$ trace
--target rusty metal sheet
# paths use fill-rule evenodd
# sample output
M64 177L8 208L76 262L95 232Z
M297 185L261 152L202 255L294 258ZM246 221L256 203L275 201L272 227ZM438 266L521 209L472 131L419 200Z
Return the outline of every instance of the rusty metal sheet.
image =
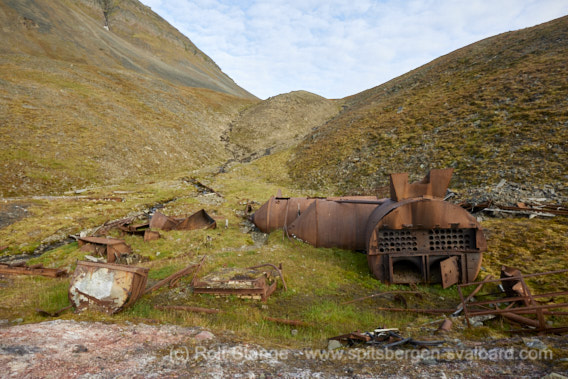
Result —
M265 301L275 290L277 284L270 272L252 269L234 268L223 268L195 281L194 288L194 293L222 295L235 295L240 297L249 298Z
M520 280L503 280L502 285L505 292L509 297L522 296L526 296L524 289L522 287ZM514 277L521 277L521 271L516 268L505 266L501 266L501 273L500 277L506 279Z
M158 229L166 231L169 231L174 229L178 222L174 219L165 215L160 212L156 211L152 216L150 220L149 227L152 229Z
M395 201L401 201L405 199L423 196L442 198L445 196L453 171L452 167L445 169L434 169L430 171L422 181L413 183L408 183L408 173L391 174L390 179L390 183L391 199Z
M184 219L181 219L179 223L175 226L174 230L185 230L208 229L216 229L216 221L211 217L207 213L204 209L202 209L190 216Z
M113 314L135 303L138 298L143 294L146 285L148 272L148 268L135 267L106 263L99 263L79 261L72 277L68 293L69 299L76 309L81 310L88 308L102 311Z
M161 237L160 233L156 231L146 230L144 232L144 241L147 242L159 239Z
M454 284L458 283L460 279L460 272L458 264L458 256L454 256L440 262L441 270L442 285L444 289L449 287Z
M354 203L347 203L318 199L309 206L288 228L289 235L294 236L317 247L337 247L346 249L363 250L366 248L366 226L370 215L377 208L378 204Z
M82 237L78 239L78 243L80 250L97 254L104 258L106 258L108 263L113 263L116 259L122 255L127 255L132 253L130 246L126 244L124 240L111 238L97 237Z
M152 217L149 226L153 229L158 229L166 231L175 230L185 230L208 229L212 229L216 228L216 221L211 217L207 213L203 208L190 216L185 218L173 218L156 211Z

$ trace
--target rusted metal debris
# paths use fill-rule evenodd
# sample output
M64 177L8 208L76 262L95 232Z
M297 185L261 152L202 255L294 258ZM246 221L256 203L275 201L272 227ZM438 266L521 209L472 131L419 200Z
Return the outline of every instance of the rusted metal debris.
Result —
M452 315L454 317L458 315L463 311L464 303L468 302L482 289L484 284L488 281L494 278L493 277L492 275L487 275L477 286L458 306L456 310Z
M160 239L161 237L160 233L156 231L146 230L145 229L144 236L144 241L147 242Z
M147 280L148 268L134 267L108 263L99 263L79 261L72 277L68 294L71 304L79 311L87 308L91 308L113 314L135 303L144 292Z
M525 279L553 275L566 275L568 270L560 270L541 273L524 275L517 269L503 266L501 278L459 285L458 287L466 320L469 327L471 317L487 315L499 315L507 319L529 327L524 329L511 331L517 332L560 333L568 332L568 326L557 327L553 328L549 326L545 317L546 315L566 316L567 312L551 311L555 309L568 308L568 302L553 303L553 298L568 298L568 291L534 294L526 283ZM466 299L463 295L463 289L469 286L483 286L491 283L496 284L501 284L503 288L503 294L492 292L483 298L485 300L468 301L473 298L470 294ZM531 318L521 315L533 316ZM545 298L547 303L542 303Z
M274 270L278 275L282 281L283 286L285 291L289 290L288 289L286 283L282 274L282 264L280 264L278 268L275 264L268 263L264 263L266 264L255 265L257 266L248 267L247 269L257 269L263 267L272 267Z
M499 212L504 213L508 213L522 215L527 215L530 217L540 216L547 217L551 217L556 215L563 216L568 216L568 207L554 204L517 203L517 206L508 206L497 204L490 200L476 204L472 204L465 202L459 203L460 206L474 213L478 212L497 213Z
M460 278L459 263L457 256L453 256L440 262L440 267L442 279L442 287L445 289L449 287L454 284L458 283Z
M202 278L195 281L194 286L194 293L222 295L235 295L242 298L248 298L265 301L276 289L277 283L274 279L274 274L272 270L268 271L255 269L231 268L224 268L211 273Z
M126 223L124 224L118 225L118 228L123 234L127 234L140 236L144 236L145 232L149 227L149 223L136 224Z
M160 310L179 310L191 312L213 314L222 313L223 311L218 309L214 309L198 307L189 306L169 305L161 306L155 305L154 308Z
M408 183L408 174L391 174L390 179L390 199L381 199L371 196L361 196L338 198L295 198L271 197L253 216L253 221L260 230L267 233L282 227L287 235L296 237L317 247L335 247L357 250L366 250L369 267L376 278L388 283L442 283L445 288L453 284L474 281L480 269L482 256L487 247L481 226L474 217L462 208L443 200L454 169L432 170L421 182Z
M160 232L149 230L149 222L138 224L132 224L133 218L128 219L120 220L104 228L107 233L111 228L116 228L123 234L127 234L131 235L142 236L145 242L147 242L161 238Z
M177 283L182 277L187 275L192 272L194 273L191 284L195 280L195 276L198 271L201 267L206 257L207 256L203 256L199 263L190 265L183 269L171 275L166 278L161 280L152 286L145 290L144 294L150 293L162 287L167 284L171 288L176 287Z
M413 308L415 309L407 308L399 308L381 307L377 307L376 309L381 311L398 312L418 313L431 314L450 314L455 311L453 310L455 309L444 309L440 308L436 309L421 309Z
M64 277L68 275L67 271L62 269L50 268L46 268L41 264L34 265L30 266L26 266L24 262L20 264L14 265L4 264L0 264L0 274L11 275L33 275L49 277L55 278L58 277Z
M275 318L267 316L263 316L263 319L269 321L282 324L294 326L312 326L314 325L300 320L293 320L287 319Z
M185 230L208 229L216 229L216 221L211 217L207 213L203 208L201 210L185 218L173 218L165 215L157 211L155 212L150 221L149 225L151 229L158 229L166 231L175 230Z
M410 294L417 295L421 296L422 292L418 291L385 291L387 292L383 292L370 295L359 298L349 301L341 303L341 305L345 305L364 300L376 297L380 297L390 295Z
M408 182L408 173L390 174L390 198L394 201L399 202L408 199L422 197L444 198L452 176L453 169L436 169L430 171L421 181L413 183Z
M401 336L396 328L380 328L370 332L354 332L330 338L327 340L336 340L351 346L363 344L376 346L387 349L408 344L415 346L438 346L446 342L444 341L418 341L411 338L405 338Z
M450 331L451 331L452 327L453 324L451 320L446 318L440 325L436 331L435 334L439 334L446 333Z
M502 266L500 278L507 278L510 280L506 280L500 281L505 293L509 297L519 297L517 296L525 297L526 295L525 287L521 279L515 279L515 278L520 278L522 274L520 270L516 268L506 266Z
M120 226L127 225L131 224L134 221L135 217L129 217L121 219L115 220L105 222L104 224L100 226L93 232L93 236L104 236L108 234L112 229L119 228Z
M82 237L77 240L81 251L97 254L107 260L107 263L112 263L120 259L124 255L130 255L132 251L129 245L123 240L111 238L99 237Z
M73 308L72 304L68 306L64 307L54 312L49 312L44 310L38 309L36 309L36 312L42 316L47 317L57 317L59 316L65 311Z

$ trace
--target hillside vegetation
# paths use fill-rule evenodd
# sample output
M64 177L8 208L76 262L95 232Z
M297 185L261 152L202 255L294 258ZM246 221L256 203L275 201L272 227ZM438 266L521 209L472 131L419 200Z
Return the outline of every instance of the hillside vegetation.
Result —
M301 143L289 163L293 178L301 185L313 188L328 188L337 192L364 192L387 184L388 174L392 172L411 172L416 180L431 168L455 167L452 185L458 187L496 183L502 180L539 185L549 183L560 189L567 187L568 137L568 16L535 27L499 35L462 48L382 85L344 99L349 106L330 122L321 126Z
M1 39L0 57L0 141L4 147L0 151L0 196L57 193L90 185L115 183L126 180L135 180L142 175L159 175L195 169L207 164L220 164L229 157L220 138L229 123L243 107L259 100L239 87L185 37L148 8L135 0L124 0L110 21L110 31L105 30L102 12L92 1L38 1L5 1L0 4Z
M329 100L315 94L304 91L294 91L289 93L278 95L244 109L231 124L224 138L229 149L233 151L235 158L239 159L260 152L266 153L266 149L273 151L295 145L307 135L311 133L312 129L324 123L339 112L339 104L333 100Z

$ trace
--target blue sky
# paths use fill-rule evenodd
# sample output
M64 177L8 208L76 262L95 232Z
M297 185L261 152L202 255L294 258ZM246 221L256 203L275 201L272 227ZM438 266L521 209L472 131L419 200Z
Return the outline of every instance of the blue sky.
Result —
M200 49L209 56L239 85L262 99L295 90L306 90L328 98L341 98L352 95L390 80L447 53L490 36L539 24L568 14L568 0L419 0L409 1L383 0L253 0L249 1L227 0L140 0L185 35Z

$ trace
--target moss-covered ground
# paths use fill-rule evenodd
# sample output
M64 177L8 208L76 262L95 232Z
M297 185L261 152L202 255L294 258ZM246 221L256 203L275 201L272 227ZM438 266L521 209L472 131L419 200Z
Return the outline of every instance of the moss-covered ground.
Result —
M65 313L60 317L81 320L156 322L203 326L215 331L232 330L242 339L280 346L323 346L326 338L356 330L366 331L379 327L395 327L414 337L429 338L439 323L433 322L444 316L379 311L376 307L453 308L460 302L456 286L443 290L440 285L410 287L403 285L386 285L374 279L369 272L365 255L347 250L318 248L284 237L281 231L271 232L265 244L257 243L247 231L243 211L246 203L255 202L257 208L280 188L285 195L333 195L314 192L305 193L295 188L283 166L291 152L284 151L247 164L236 164L226 173L214 175L204 171L195 178L221 194L200 194L183 173L173 179L149 178L147 185L128 184L118 187L96 189L80 195L96 198L112 195L123 197L125 201L86 200L82 198L28 199L28 216L0 230L1 245L9 246L2 254L16 254L30 250L53 235L71 234L100 225L106 221L144 212L156 204L165 203L162 212L169 215L186 215L203 208L217 220L218 228L210 230L161 232L161 239L147 243L134 236L124 237L133 250L146 259L138 265L150 268L149 285L207 256L199 277L221 267L247 267L263 263L282 264L288 291L284 291L281 284L266 303L238 298L193 294L189 283L193 275L183 278L175 289L163 288L143 297L132 307L112 316L95 312ZM483 220L490 250L485 254L480 279L489 274L498 275L501 264L519 267L525 274L567 268L568 222L567 218L557 217L550 220L515 218ZM54 311L68 305L67 293L69 278L53 279L41 277L3 276L0 280L0 319L14 320L21 318L27 323L46 320L35 309ZM30 260L29 264L41 263L48 267L71 269L86 253L80 251L76 243L69 243ZM484 327L467 330L459 318L453 331L459 338L483 338L489 336L506 336L510 325L497 320ZM220 309L223 313L210 315L169 310L156 310L154 305L188 305ZM557 277L547 277L531 284L537 290L568 290L565 279ZM348 304L343 303L366 295L393 290L402 291L419 290L420 294L406 294L377 297ZM266 321L263 316L301 320L310 326L289 326ZM552 321L558 325L566 320L558 317Z

